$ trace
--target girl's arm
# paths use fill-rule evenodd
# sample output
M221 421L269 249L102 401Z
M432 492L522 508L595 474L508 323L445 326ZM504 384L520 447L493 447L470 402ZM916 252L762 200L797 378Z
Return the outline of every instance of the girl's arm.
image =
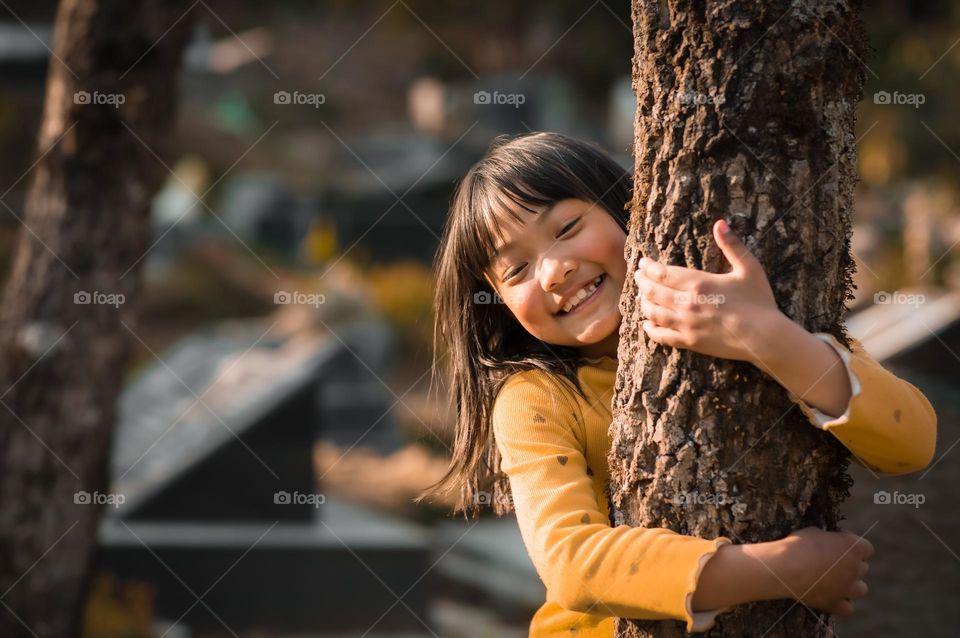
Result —
M805 529L777 541L733 546L726 536L710 540L679 534L663 528L610 527L606 514L600 510L584 454L585 435L575 418L576 408L565 390L544 371L529 371L511 376L500 392L492 410L493 432L502 457L500 469L509 477L515 512L525 546L548 592L548 600L565 609L600 616L651 619L678 619L686 622L687 631L706 631L713 626L716 616L740 603L781 598L803 599L806 604L844 614L845 598L856 598L865 594L860 565L868 558L869 543L847 533Z
M917 388L889 372L867 354L855 339L850 351L826 333L811 334L779 310L762 266L722 220L713 226L715 239L732 267L730 273L715 274L642 259L635 276L642 299L641 310L647 318L643 328L653 341L718 357L751 362L779 382L815 426L830 431L867 467L886 473L902 474L917 471L929 465L935 451L937 420L932 405Z
M857 339L851 339L851 349L846 349L834 336L824 333L811 334L782 314L782 320L769 322L771 333L776 330L780 338L767 340L770 346L754 363L786 388L791 398L814 425L833 434L867 467L878 472L897 474L916 472L928 466L934 456L936 444L937 416L930 403L920 390L887 370L867 353ZM843 380L835 378L837 369L844 376ZM832 378L829 384L822 380Z
M501 470L509 477L514 507L522 538L532 561L547 590L548 601L572 611L607 617L686 620L687 631L705 631L713 625L715 616L728 608L693 612L692 599L700 571L719 547L732 542L724 536L711 540L678 534L668 529L610 525L606 514L600 509L584 453L585 436L574 416L577 410L565 388L547 373L535 369L510 376L496 398L491 417L496 443L501 454Z
M812 526L789 534L786 538L770 542L724 546L710 559L700 577L693 601L693 609L712 608L756 600L795 599L808 606L844 616L852 614L854 610L851 601L867 594L867 585L862 579L868 571L867 561L874 553L872 543L850 532L826 532Z

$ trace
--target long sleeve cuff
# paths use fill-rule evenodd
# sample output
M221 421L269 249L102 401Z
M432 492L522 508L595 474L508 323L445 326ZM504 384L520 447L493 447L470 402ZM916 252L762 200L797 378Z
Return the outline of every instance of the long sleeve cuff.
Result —
M845 411L841 416L833 418L811 407L791 393L790 397L815 427L828 431L850 450L857 459L872 471L896 474L915 472L929 465L936 451L937 417L931 404L919 389L886 369L869 355L858 340L852 338L850 351L829 334L816 332L817 337L831 345L840 356L848 372L851 388L851 398Z
M844 347L831 333L814 333L815 336L830 345L838 354L841 358L848 374L851 390L851 396L844 413L838 417L833 417L811 406L791 392L788 397L794 402L798 404L801 410L808 418L813 425L820 429L825 429L829 427L845 423L849 420L852 402L861 392L861 384L851 365L852 357L851 352Z

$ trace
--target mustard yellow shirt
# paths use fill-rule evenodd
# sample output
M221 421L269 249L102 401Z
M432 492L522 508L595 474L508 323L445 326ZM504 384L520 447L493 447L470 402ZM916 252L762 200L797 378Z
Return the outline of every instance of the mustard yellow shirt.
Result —
M708 631L718 615L733 608L693 612L690 603L702 568L721 545L732 542L727 538L703 539L660 528L610 526L607 494L610 411L617 359L602 356L577 370L587 401L547 373L536 369L511 375L498 393L491 415L495 439L502 458L501 469L509 477L514 507L523 541L547 592L545 602L531 620L529 635L533 638L575 635L579 638L612 637L616 617L685 620L688 632ZM851 352L826 332L816 334L838 351L850 375L852 394L846 413L833 419L791 396L813 425L836 436L863 464L877 472L899 474L919 471L932 461L936 439L936 413L920 390L883 368L853 339Z

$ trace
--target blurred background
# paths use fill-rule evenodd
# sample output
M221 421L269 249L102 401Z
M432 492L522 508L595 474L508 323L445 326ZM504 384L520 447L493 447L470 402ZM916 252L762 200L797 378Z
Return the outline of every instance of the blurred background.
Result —
M444 502L416 508L410 500L445 471L453 416L443 379L431 389L433 261L453 185L497 134L547 129L599 142L630 169L634 100L630 85L632 45L629 2L613 0L515 3L411 0L307 3L198 0L191 8L196 25L185 57L168 179L152 203L152 246L141 259L146 285L135 361L127 373L113 447L113 494L124 497L106 516L99 539L97 573L85 614L86 638L150 636L522 636L544 593L511 517L451 518ZM937 457L929 469L914 476L882 479L857 466L857 486L845 510L848 529L867 533L879 550L871 572L871 593L838 628L843 635L952 635L960 619L960 528L955 515L958 472L950 454L960 435L960 117L960 5L943 0L913 3L875 2L864 13L873 49L857 128L859 168L853 247L859 267L848 326L876 358L922 388L937 407L940 428ZM0 2L0 200L0 266L7 275L26 193L42 108L55 1ZM274 491L279 472L289 490ZM273 492L273 502L248 496Z

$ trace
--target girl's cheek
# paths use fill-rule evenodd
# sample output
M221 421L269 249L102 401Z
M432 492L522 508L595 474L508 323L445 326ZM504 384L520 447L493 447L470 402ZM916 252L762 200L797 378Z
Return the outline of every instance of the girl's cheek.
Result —
M512 308L515 314L519 317L525 317L529 316L530 305L529 300L520 295L514 294L508 303Z
M518 315L521 311L515 291L512 289L505 289L498 293L503 304L509 311L516 315Z
M626 275L627 265L624 253L626 241L624 234L622 242L618 239L610 243L608 249L611 254L611 274L619 279L623 280Z
M513 310L516 316L524 320L532 318L534 314L534 298L529 292L515 288L511 293L509 300L505 296L504 300Z

